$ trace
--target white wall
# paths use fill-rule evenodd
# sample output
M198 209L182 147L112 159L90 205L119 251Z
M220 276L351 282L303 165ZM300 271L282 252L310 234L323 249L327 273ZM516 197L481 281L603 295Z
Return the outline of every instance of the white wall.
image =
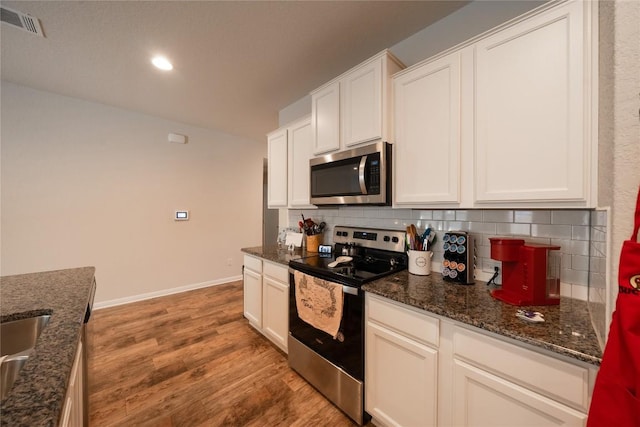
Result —
M600 126L610 128L606 136L613 138L613 185L600 184L610 190L612 187L612 241L611 259L612 283L611 302L617 297L617 279L620 252L623 241L629 239L633 229L633 221L636 199L640 183L640 169L638 165L640 158L640 28L640 1L616 0L613 4L613 28L605 26L604 31L610 31L613 53L610 63L605 65L611 69L607 75L601 74L601 85L605 79L609 86L613 88L612 113L600 118ZM601 8L611 6L611 2L603 2Z
M122 302L129 298L166 292L171 289L201 284L222 282L240 277L242 261L240 247L261 245L262 175L266 144L158 118L2 82L1 103L1 273L5 275L91 265L95 266L98 286L96 302ZM187 145L169 144L166 135L171 132L189 135ZM191 221L178 223L172 219L175 209L190 209Z
M431 25L426 27L413 35L390 47L389 50L408 67L467 40L525 13L546 2L542 0L519 0L515 1L495 0L476 0ZM279 111L279 126L282 126L306 115L311 113L311 96L306 96ZM317 88L308 88L310 92Z
M495 0L476 0L391 47L390 50L408 67L463 42L525 13L545 3L547 1L535 1L519 0L515 1Z

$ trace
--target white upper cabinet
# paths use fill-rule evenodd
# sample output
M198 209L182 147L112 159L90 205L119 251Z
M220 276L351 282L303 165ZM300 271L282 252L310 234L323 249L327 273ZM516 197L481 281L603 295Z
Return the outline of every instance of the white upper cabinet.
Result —
M342 134L342 140L346 147L382 138L382 60L378 59L360 67L344 76L341 82L341 109L343 121Z
M460 53L459 51L400 74L393 79L394 97L395 150L394 155L394 205L415 205L448 202L459 202L461 112L460 93Z
M287 159L288 159L287 128L272 132L268 136L268 208L287 207L287 194L288 174Z
M313 154L313 138L311 120L310 115L268 134L268 208L317 208L310 201L310 178L309 161Z
M339 150L381 139L387 141L391 138L392 125L390 104L391 88L390 79L392 74L402 69L403 65L389 52L385 50L311 93L312 103L313 152L317 155Z
M516 20L506 24L448 51L415 65L393 77L395 130L394 145L394 206L401 207L483 208L523 207L540 208L569 207L594 207L597 203L597 133L596 129L597 91L594 87L593 74L597 66L597 33L590 26L598 4L576 0L558 4L550 2Z
M487 37L476 44L476 72L475 199L477 203L503 201L585 201L587 197L587 179L590 157L588 119L589 107L585 74L590 68L585 59L585 45L588 41L584 27L588 2L574 1L548 11Z
M313 142L313 154L319 154L337 150L340 148L340 86L338 81L321 89L316 92L312 93L312 120Z
M313 156L313 138L311 120L310 116L288 126L288 152L289 166L288 205L292 208L315 208L315 206L310 204L310 176L309 161Z

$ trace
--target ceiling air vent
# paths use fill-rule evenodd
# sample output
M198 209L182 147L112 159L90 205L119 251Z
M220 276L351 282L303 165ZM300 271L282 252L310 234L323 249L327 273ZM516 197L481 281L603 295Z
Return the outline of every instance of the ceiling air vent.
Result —
M4 7L0 7L0 21L19 28L36 35L44 37L44 34L39 22L38 18L32 16L27 14Z

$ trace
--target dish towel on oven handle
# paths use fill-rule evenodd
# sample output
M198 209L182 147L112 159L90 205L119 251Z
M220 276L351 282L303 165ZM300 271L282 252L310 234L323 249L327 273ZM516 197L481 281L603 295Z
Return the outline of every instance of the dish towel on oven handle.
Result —
M620 257L618 281L618 294L600 369L596 379L587 423L587 427L635 427L640 426L640 244L637 239L640 226L640 188L639 190L635 214L634 229L631 238L623 243Z
M298 315L301 319L312 326L329 334L335 339L337 337L342 317L343 307L343 294L342 285L305 274L298 271L294 271L295 292Z

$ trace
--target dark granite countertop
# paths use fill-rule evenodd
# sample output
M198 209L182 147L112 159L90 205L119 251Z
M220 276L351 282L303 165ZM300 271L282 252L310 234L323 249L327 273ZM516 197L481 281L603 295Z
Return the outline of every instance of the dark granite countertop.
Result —
M80 268L0 277L0 290L2 301L0 307L0 322L9 321L47 313L51 314L51 319L40 335L35 348L35 355L30 358L24 366L6 399L1 402L0 409L1 414L0 421L1 426L54 426L58 424L66 393L67 387L79 340L86 310L94 280L95 267Z
M461 285L443 281L441 274L432 273L428 276L419 276L403 271L364 285L362 290L466 324L585 362L599 366L602 355L590 318L586 301L562 297L559 306L540 306L518 307L501 302L491 297L485 282L478 282L472 285ZM515 317L517 309L525 309L538 311L544 314L545 323L530 323Z
M241 251L254 256L273 262L288 266L290 260L312 255L317 255L317 253L307 253L306 250L299 248L292 252L289 251L285 248L281 248L276 245L264 247L261 246L248 248L242 248Z
M516 307L494 299L490 295L485 282L478 282L473 285L459 285L444 281L440 274L434 273L428 276L419 276L403 271L364 285L362 290L447 318L585 362L599 366L602 355L590 318L586 301L562 297L560 305L556 306ZM245 253L287 266L289 260L306 256L306 252L299 249L293 253L275 246L245 248L241 250ZM533 324L516 318L515 313L518 308L535 310L544 314L545 322Z

